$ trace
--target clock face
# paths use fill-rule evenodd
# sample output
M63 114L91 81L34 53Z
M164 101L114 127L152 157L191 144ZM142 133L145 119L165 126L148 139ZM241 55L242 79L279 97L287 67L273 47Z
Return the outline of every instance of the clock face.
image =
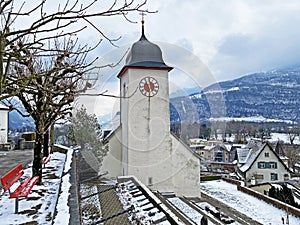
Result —
M142 94L148 97L151 97L157 94L159 89L159 85L157 81L157 80L152 77L146 77L142 79L139 84L139 88Z

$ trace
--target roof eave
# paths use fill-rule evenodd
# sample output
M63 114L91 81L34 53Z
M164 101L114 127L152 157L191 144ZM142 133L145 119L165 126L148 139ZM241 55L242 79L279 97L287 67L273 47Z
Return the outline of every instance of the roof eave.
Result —
M125 74L128 69L145 69L160 70L165 70L170 71L174 68L172 67L167 66L163 67L147 66L137 66L131 65L128 65L124 66L118 74L117 77L120 78Z

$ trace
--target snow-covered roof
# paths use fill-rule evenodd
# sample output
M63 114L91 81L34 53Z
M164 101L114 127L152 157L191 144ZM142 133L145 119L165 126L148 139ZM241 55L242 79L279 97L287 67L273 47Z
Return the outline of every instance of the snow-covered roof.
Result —
M240 166L240 169L242 172L246 172L251 166L259 155L260 154L264 147L262 149L258 150L251 149L248 154L247 159L245 163L241 168Z
M214 148L216 146L207 146L207 145L203 148L206 150L210 150Z
M232 145L230 144L224 144L225 148L226 146L227 151L230 151L232 149Z
M1 101L0 103L0 110L9 110L9 107L5 106Z
M250 149L248 148L237 148L237 154L239 163L243 164L246 163L248 155L250 151Z
M105 140L108 140L116 131L116 130L120 128L120 111L118 111L110 122L105 125L102 129L108 131L110 131L109 134L104 137Z
M203 148L206 146L202 144L192 144L191 143L190 148L194 148L198 147Z

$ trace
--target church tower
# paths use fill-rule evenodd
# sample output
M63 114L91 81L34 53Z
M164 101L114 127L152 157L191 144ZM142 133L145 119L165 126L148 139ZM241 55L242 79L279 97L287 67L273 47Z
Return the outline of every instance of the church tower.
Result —
M109 150L108 154L103 161L102 170L108 171L109 177L130 176L135 176L144 184L155 190L162 192L174 192L179 195L190 196L199 196L200 190L200 161L199 156L195 153L179 139L170 132L169 83L168 74L173 68L166 65L163 59L161 48L147 39L144 32L144 21L142 21L142 33L140 39L132 45L128 53L125 64L118 75L120 82L120 126L116 129L112 131L105 141Z
M142 21L142 33L140 39L133 44L127 56L125 65L119 74L121 99L120 103L121 115L122 145L122 165L123 175L128 175L132 174L138 177L144 183L150 185L163 182L167 179L161 170L171 169L167 166L166 160L170 160L171 152L170 127L169 94L168 72L172 69L164 63L161 50L156 44L152 43L145 37L144 30L144 21Z

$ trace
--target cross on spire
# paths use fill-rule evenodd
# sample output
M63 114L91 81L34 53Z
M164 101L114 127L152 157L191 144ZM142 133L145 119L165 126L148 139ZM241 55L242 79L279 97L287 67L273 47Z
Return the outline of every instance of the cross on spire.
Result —
M144 16L146 16L146 13L145 12L141 12L140 14L142 17L142 25L144 22Z
M142 37L140 37L144 39L145 38L144 31L144 16L146 16L146 13L145 12L141 12L140 14L142 17L142 22L141 20L142 26Z

